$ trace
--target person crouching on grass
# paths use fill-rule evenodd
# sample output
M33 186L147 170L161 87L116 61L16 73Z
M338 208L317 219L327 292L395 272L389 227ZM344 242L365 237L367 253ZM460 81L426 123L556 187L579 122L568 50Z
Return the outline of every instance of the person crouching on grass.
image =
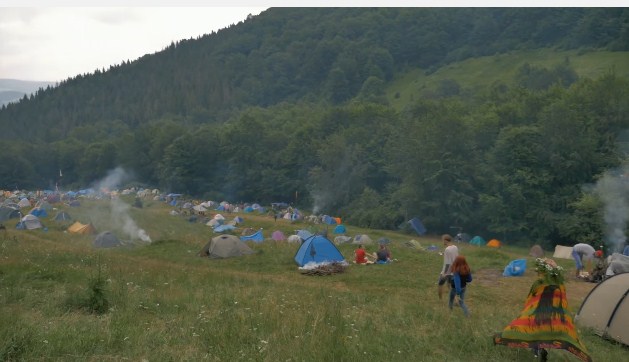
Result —
M472 282L472 274L469 266L464 256L460 255L455 258L450 270L452 274L450 295L449 296L449 307L452 311L455 297L458 297L458 303L462 309L466 317L469 317L469 311L464 301L467 282L468 283Z

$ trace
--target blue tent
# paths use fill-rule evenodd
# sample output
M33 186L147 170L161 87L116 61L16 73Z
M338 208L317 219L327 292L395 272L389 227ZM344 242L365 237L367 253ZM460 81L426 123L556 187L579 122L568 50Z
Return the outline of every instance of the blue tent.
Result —
M244 212L246 213L250 213L254 211L253 207L249 206L248 206L244 208Z
M31 214L38 217L38 218L43 217L47 217L48 215L45 209L43 208L35 208L29 213Z
M427 230L419 218L415 217L414 218L408 221L412 228L416 231L418 235L424 235L427 231Z
M333 232L336 234L342 234L346 233L346 227L343 225L341 224L336 226Z
M526 259L518 259L510 262L505 268L503 274L503 276L522 276L526 270Z
M323 218L323 222L326 224L332 225L336 225L337 224L336 219L328 215L325 215Z
M473 245L482 246L486 245L486 241L480 236L477 235L471 239L469 243Z
M239 238L243 241L251 240L258 243L263 241L264 239L262 232L262 228L255 233L251 235L246 236L242 236Z
M319 235L313 235L304 241L295 255L294 259L299 266L303 266L310 262L320 263L327 262L343 262L345 259L336 246L329 240L323 236Z

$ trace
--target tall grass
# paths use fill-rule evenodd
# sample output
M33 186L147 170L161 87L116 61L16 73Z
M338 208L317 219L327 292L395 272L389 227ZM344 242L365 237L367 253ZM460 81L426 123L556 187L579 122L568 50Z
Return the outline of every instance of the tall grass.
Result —
M405 248L403 242L414 237L425 245L438 244L437 238L410 236L387 231L371 231L350 227L350 232L385 236L392 240L391 248L397 261L389 265L349 266L344 273L328 276L307 276L299 272L293 258L298 246L272 240L250 245L257 254L232 259L212 260L195 255L213 235L210 228L200 223L190 223L184 217L168 215L169 207L155 201L141 209L130 209L131 217L154 239L151 244L102 250L91 248L92 236L73 235L53 227L53 221L44 219L49 231L9 231L16 239L0 241L0 360L146 360L150 361L187 360L229 361L240 360L269 361L349 361L364 360L397 361L531 361L531 351L492 346L492 334L501 330L519 313L534 276L530 269L523 277L505 278L498 276L509 260L526 256L526 250L507 247L498 250L461 245L461 253L467 255L476 277L468 288L467 300L472 316L466 319L460 309L448 310L446 301L437 298L436 282L443 258L438 253ZM581 335L595 360L624 360L628 349L603 339L587 330L581 330ZM245 219L244 227L264 228L265 237L278 228L287 234L307 226L263 215L241 214ZM107 225L108 206L106 202L86 202L80 208L67 210L78 216L89 211L99 232L116 225ZM93 292L93 280L103 280L102 291L108 309L101 315L80 306ZM593 285L569 279L567 287L570 306L574 312ZM565 351L551 351L552 360L575 360ZM354 246L342 245L338 248L350 260ZM571 267L570 261L559 261L567 267Z

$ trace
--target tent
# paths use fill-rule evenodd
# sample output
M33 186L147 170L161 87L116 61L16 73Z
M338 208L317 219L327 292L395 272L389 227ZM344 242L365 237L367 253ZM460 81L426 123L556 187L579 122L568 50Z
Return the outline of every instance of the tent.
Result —
M483 246L486 245L486 241L482 237L477 235L472 238L469 243L473 245L479 246Z
M346 233L346 227L344 225L338 224L334 229L333 233L336 234L342 234Z
M0 222L14 218L20 218L21 214L20 214L19 210L14 209L14 208L2 206L1 208L0 206Z
M108 248L117 247L123 245L122 241L119 240L114 234L109 231L105 231L97 235L93 242L94 247L99 248Z
M364 234L359 234L354 237L352 244L359 244L368 245L373 244L373 241L368 235Z
M302 239L297 235L290 235L287 240L289 244L290 243L301 243L302 241Z
M489 247L497 248L501 247L501 242L498 240L496 239L492 239L488 242L487 242L486 246Z
M423 249L423 248L420 242L414 239L412 239L410 240L405 242L404 245L410 248L419 249Z
M341 236L337 236L334 238L334 242L337 246L338 245L351 242L352 238L348 236L344 236L340 235Z
M26 229L30 230L39 228L43 228L43 226L39 219L34 215L30 214L26 214L21 220L21 225Z
M555 248L554 255L553 253L553 258L569 259L573 259L572 254L572 248L573 247L569 246L556 245Z
M32 206L31 205L30 201L26 198L22 198L17 204L20 208L28 207Z
M37 208L33 208L29 213L38 217L47 217L48 215L45 209L44 208L36 207Z
M66 212L64 211L60 211L55 215L54 220L55 221L59 222L70 221L72 220L71 216Z
M67 230L67 232L87 235L88 234L96 234L96 230L94 226L90 223L88 224L83 224L78 221L76 221L76 222L69 226Z
M541 246L536 244L531 247L529 251L529 255L535 258L543 258L545 254L544 255L544 251Z
M418 235L424 235L427 231L427 230L419 218L415 217L408 221L408 222Z
M617 274L625 273L629 273L629 257L619 253L614 253L608 257L608 267L606 271L606 276L611 276Z
M303 230L297 230L297 235L299 236L301 240L305 240L309 238L314 234L310 232L311 231L301 229Z
M328 239L320 235L313 235L305 240L295 255L294 259L299 266L302 267L308 263L312 262L316 263L337 262L342 262L345 260L343 256L334 244Z
M213 259L222 258L238 257L239 256L253 254L253 250L236 236L224 234L213 238L203 247L199 253L200 256L206 256Z
M382 238L378 239L378 244L390 244L390 239L384 237L380 237Z
M521 276L525 273L526 269L526 259L518 259L510 262L505 268L503 272L503 276L507 277L510 276Z
M283 232L279 230L277 230L272 233L272 239L277 241L281 241L286 240L286 238Z
M595 286L586 297L575 317L575 321L583 326L591 328L598 334L622 343L629 346L629 303L629 273L618 274L607 279Z
M249 235L242 236L239 238L243 241L251 240L258 243L263 241L264 239L262 232L262 229L259 230L253 234Z

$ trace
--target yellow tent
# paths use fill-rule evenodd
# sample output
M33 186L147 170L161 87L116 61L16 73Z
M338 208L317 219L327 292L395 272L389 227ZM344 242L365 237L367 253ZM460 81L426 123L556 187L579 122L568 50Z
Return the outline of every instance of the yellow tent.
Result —
M91 223L87 224L81 224L80 222L76 221L75 223L70 226L67 230L67 231L71 233L86 234L96 234L96 230L92 224Z

